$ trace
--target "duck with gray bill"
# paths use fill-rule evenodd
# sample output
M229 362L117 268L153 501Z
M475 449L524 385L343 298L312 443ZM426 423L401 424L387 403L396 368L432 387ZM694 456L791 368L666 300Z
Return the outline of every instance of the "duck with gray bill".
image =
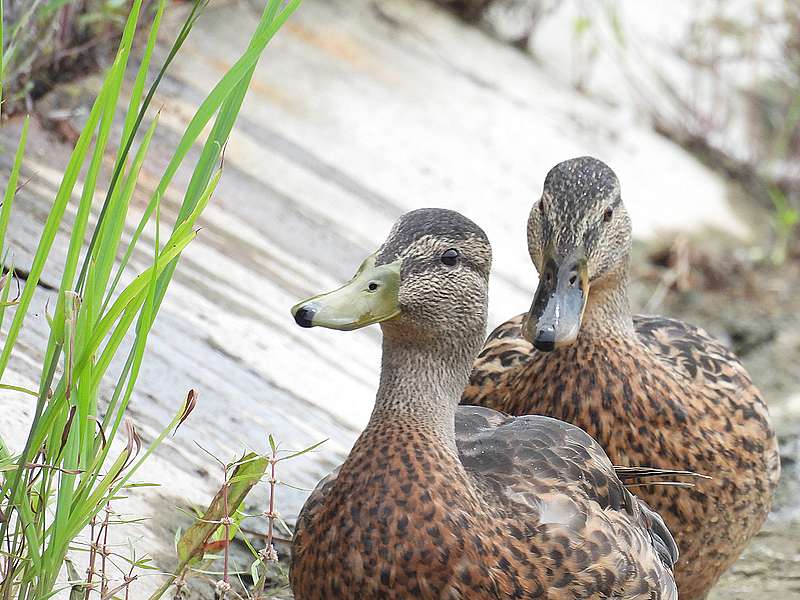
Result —
M694 481L695 487L641 485L636 491L664 517L683 555L675 573L683 600L701 600L757 533L769 510L781 471L777 443L766 405L737 356L702 330L673 318L632 315L628 295L632 224L621 196L620 182L611 167L592 157L582 157L558 163L546 176L541 197L533 204L527 224L528 249L540 280L529 311L507 321L490 334L476 364L462 402L520 415L543 414L575 424L594 436L615 463L669 469L677 467L713 477Z

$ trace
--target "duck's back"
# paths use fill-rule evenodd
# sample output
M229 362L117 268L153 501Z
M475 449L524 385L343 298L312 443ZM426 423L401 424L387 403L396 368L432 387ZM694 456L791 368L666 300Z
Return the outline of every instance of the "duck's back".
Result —
M667 371L673 374L679 384L681 376L690 392L683 394L686 402L693 402L699 405L698 412L707 412L707 405L719 407L717 413L724 421L724 428L731 429L733 419L740 428L752 428L761 435L772 430L765 402L738 358L733 352L711 336L704 330L679 320L658 316L635 315L633 319L634 327L639 340L664 366Z
M545 585L552 597L585 598L604 597L627 598L678 598L671 570L678 558L678 551L672 536L658 515L626 489L602 448L584 430L559 420L542 416L513 417L483 407L461 406L456 415L456 437L461 461L487 505L492 507L499 520L510 524L511 555L518 558L511 571L524 572L533 565L547 563L548 576ZM532 552L518 556L513 542L530 540Z

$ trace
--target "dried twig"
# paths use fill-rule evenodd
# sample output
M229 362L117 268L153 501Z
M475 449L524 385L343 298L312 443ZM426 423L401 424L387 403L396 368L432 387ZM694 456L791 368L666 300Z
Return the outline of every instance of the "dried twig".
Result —
M269 462L270 466L269 491L268 510L264 515L267 519L268 523L265 538L265 546L259 554L260 563L264 566L264 572L257 580L253 595L256 600L262 597L268 574L268 567L269 563L278 561L278 556L273 544L274 540L274 526L275 520L278 516L275 507L277 478L276 473L276 466L278 462L278 449L272 437L270 436L271 453Z

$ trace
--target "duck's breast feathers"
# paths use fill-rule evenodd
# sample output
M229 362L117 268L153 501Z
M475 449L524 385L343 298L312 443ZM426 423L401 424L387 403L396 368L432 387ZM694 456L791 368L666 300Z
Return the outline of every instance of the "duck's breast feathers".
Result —
M662 362L664 366L677 376L705 385L739 389L743 386L752 386L752 381L737 356L728 348L702 329L679 320L658 316L634 315L633 323L639 342ZM537 353L532 344L522 337L522 322L525 316L524 312L503 323L490 333L474 365L470 383L474 387L482 384L488 385L499 376L508 377L516 368L529 360L531 356Z
M314 540L305 535L307 528L324 504L326 497L337 481L338 475L341 469L341 465L319 482L306 500L297 518L292 544L292 552L293 556L297 556L306 550L308 544L313 543Z
M520 368L529 361L534 350L533 345L522 337L521 325L525 314L521 314L503 323L491 332L473 366L468 385L462 396L462 404L489 404L497 407L504 397L512 391L515 377Z

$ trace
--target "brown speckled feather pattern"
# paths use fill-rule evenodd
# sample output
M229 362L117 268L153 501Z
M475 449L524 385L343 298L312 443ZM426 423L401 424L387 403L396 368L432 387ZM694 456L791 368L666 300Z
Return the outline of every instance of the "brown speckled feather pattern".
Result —
M367 427L344 464L315 488L299 517L293 545L292 583L296 599L492 599L510 598L575 599L579 598L660 599L678 598L670 567L676 558L674 542L659 517L621 485L606 454L586 433L573 426L545 417L511 417L480 407L460 407L456 414L457 457L419 422L376 423Z
M579 426L597 440L615 464L687 469L714 477L709 481L699 481L693 490L651 486L637 487L637 494L662 516L677 541L681 556L675 570L682 599L701 598L738 555L764 522L780 473L777 445L765 403L736 356L701 330L669 318L636 316L633 320L635 334L580 335L575 343L548 353L537 352L521 335L522 314L498 327L489 337L479 357L462 401L518 415L529 414L547 415Z

